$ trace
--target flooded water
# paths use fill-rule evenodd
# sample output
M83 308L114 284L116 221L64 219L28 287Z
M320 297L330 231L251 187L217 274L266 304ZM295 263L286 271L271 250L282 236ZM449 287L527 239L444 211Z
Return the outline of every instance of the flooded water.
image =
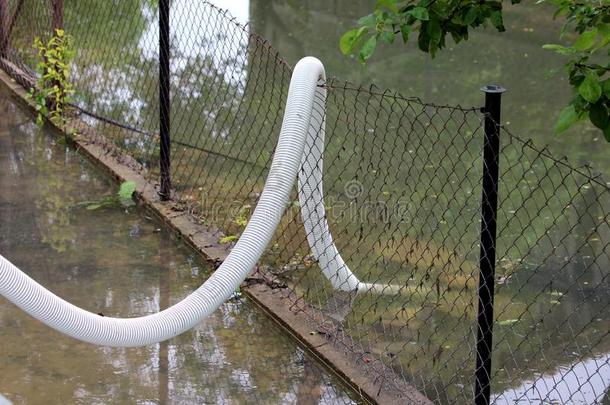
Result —
M371 1L213 0L247 27L239 28L203 2L172 1L172 164L174 184L183 201L199 209L203 219L221 227L229 235L237 235L260 194L279 129L290 74L263 43L250 39L251 31L262 35L291 65L307 54L321 58L329 76L398 90L406 96L448 105L481 106L483 97L479 87L493 82L509 89L503 97L503 122L521 138L529 138L576 163L592 161L598 169L608 171L610 158L599 132L583 124L560 138L552 134L555 117L571 96L562 74L551 80L548 74L563 63L563 58L541 49L542 44L556 42L561 24L546 5L524 4L506 7L506 33L478 29L468 42L442 50L434 60L418 51L414 45L383 47L366 66L340 54L337 43L340 36L373 7ZM359 98L360 92L329 91L324 183L327 208L342 204L367 208L368 202L391 208L405 198L413 209L387 226L377 211L355 219L341 213L328 219L342 255L362 280L401 283L414 288L415 293L397 298L357 296L344 320L345 330L437 402L468 402L472 395L476 325L481 151L482 143L480 116L476 111L462 119L429 105L422 120L408 105ZM558 382L582 381L581 397L571 396L573 402L586 404L608 394L608 368L602 364L610 352L610 258L608 254L610 194L602 187L504 138L501 166L496 312L492 388L496 400L535 402L540 398L563 398L572 387ZM97 113L146 131L126 134L92 119L90 123L153 170L158 158L152 134L158 130L157 51L157 23L154 6L143 0L126 0L92 14L87 1L66 0L66 25L79 50L73 70L78 102ZM81 180L80 169L42 181L26 200L39 201L36 210L51 210L37 225L41 244L53 252L62 252L58 264L77 252L90 267L108 269L102 260L110 242L106 228L91 232L89 223L117 216L117 237L150 241L143 253L118 249L127 244L121 238L116 251L127 269L141 264L141 255L158 257L163 254L155 224L144 217L119 209L88 213L74 205L113 191L105 182L95 190L91 179ZM295 291L320 308L333 301L333 291L317 269L304 265L310 252L297 216L286 217L280 237L263 263L284 271ZM124 269L118 293L97 298L100 311L110 311L118 298L143 290ZM182 260L184 272L169 269L169 279L186 284L185 291L172 290L172 301L202 282L199 273L186 277L193 265ZM226 304L223 322L242 313L247 318L257 316L243 302ZM146 312L162 306L160 285L144 296L159 297L138 310ZM100 274L67 265L69 272L89 275L91 283L111 282ZM275 375L262 382L253 383L254 370L247 377L230 375L229 379L274 387ZM360 200L348 198L345 187L356 179L362 187ZM28 253L19 263L34 269L43 259ZM83 236L71 225L81 220L87 223ZM164 268L145 272L158 282ZM332 398L345 395L326 387ZM278 371L283 382L292 372ZM216 329L214 340L225 336ZM422 125L400 125L411 120ZM49 153L43 144L41 156Z
M118 185L55 137L37 129L30 114L26 113L11 100L4 88L0 88L0 250L2 254L56 294L83 308L110 316L131 317L153 313L178 301L200 285L212 269L142 208L117 206L89 211L86 204L117 192ZM208 319L189 332L161 344L138 348L115 348L99 347L76 341L50 329L0 297L0 404L5 398L16 404L79 403L86 404L127 403L153 404L176 403L303 403L355 403L351 395L314 363L246 299L238 299L225 303Z
M563 399L570 398L572 403L593 404L607 404L610 399L610 355L597 356L578 363L563 366L554 374L546 374L529 381L514 389L493 397L493 402L500 405L519 404L528 404L533 402L545 400L552 403L561 403Z

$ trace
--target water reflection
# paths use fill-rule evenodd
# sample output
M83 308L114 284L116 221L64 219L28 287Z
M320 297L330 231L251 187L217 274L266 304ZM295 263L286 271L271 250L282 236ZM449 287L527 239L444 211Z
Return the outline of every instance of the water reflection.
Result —
M186 0L176 0L171 3L170 16L171 45L172 49L171 68L172 74L176 76L182 76L193 59L204 57L212 60L216 69L227 70L223 78L228 85L244 87L247 71L247 65L244 61L245 53L248 43L248 28L239 31L233 30L230 24L219 23L207 5ZM158 58L158 18L155 10L144 2L143 6L143 13L147 18L148 24L139 41L139 46L144 58L151 59ZM211 3L227 11L237 22L245 25L248 21L249 0L242 1L217 1ZM175 90L180 91L186 87L191 87L188 82L182 82ZM203 90L199 87L195 92L192 96L196 96ZM236 66L237 70L233 71L229 68Z
M573 364L559 367L558 371L553 374L544 374L515 388L493 397L492 401L497 404L529 404L534 402L549 403L596 404L606 404L610 398L610 355L606 354Z
M93 211L77 206L75 202L90 201L115 192L116 185L96 172L92 165L52 138L39 133L34 125L23 122L32 118L22 112L0 92L0 110L4 118L0 123L0 182L3 192L0 198L0 250L11 260L52 291L89 310L113 316L136 316L155 312L178 301L204 281L211 268L174 238L156 221L139 208L126 209L119 207ZM73 340L53 331L6 302L0 302L0 391L13 403L171 403L178 402L201 403L275 403L304 401L332 403L353 403L352 399L244 299L226 303L210 318L191 331L162 344L130 349L98 347Z
M170 289L171 283L170 274L170 270L172 263L170 238L164 231L159 239L159 262L164 265L159 274L159 310L164 310L170 306ZM159 388L158 394L159 400L159 404L167 404L169 397L169 345L168 341L159 342L159 362L158 360Z

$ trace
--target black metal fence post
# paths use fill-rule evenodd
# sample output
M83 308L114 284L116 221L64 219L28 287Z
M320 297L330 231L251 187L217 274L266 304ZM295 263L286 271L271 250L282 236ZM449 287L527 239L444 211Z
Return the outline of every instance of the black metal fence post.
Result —
M159 0L159 74L160 130L160 187L159 194L162 200L169 200L171 195L170 156L170 37L169 14L169 6L170 0Z
M492 340L493 336L493 314L495 275L497 203L497 197L499 170L499 130L501 111L501 96L505 89L500 86L490 85L481 88L485 93L485 107L484 138L482 195L480 250L480 266L478 295L479 299L478 312L477 354L475 376L475 405L488 405L490 401Z

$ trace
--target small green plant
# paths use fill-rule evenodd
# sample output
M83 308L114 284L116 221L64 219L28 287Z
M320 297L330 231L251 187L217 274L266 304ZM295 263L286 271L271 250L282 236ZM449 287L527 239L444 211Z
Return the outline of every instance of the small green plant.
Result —
M248 222L248 214L251 208L251 205L243 205L239 210L236 215L233 219L233 223L239 226L238 227L243 229L247 226ZM229 235L219 239L219 243L224 244L231 243L239 239L239 235Z
M239 236L235 235L230 235L224 237L219 240L219 243L223 244L227 244L235 241L239 239Z
M234 223L241 227L245 227L248 223L247 215L251 207L250 205L245 205L240 208L240 209L237 215L234 219Z
M114 195L106 196L97 201L85 201L78 204L80 206L85 206L87 210L94 210L111 207L116 205L120 205L124 207L128 207L134 205L132 197L136 187L135 183L132 181L126 181L121 184L118 192Z
M124 205L128 205L133 202L132 199L133 193L135 192L136 186L135 182L131 181L124 181L120 186L120 188L117 194L119 198L119 202L120 202Z
M38 78L35 87L30 90L30 94L35 103L35 107L38 113L36 122L39 126L43 125L45 116L49 116L52 121L59 126L65 124L65 110L74 92L73 86L70 81L70 66L75 54L72 48L72 38L60 29L55 29L55 35L45 44L38 36L34 41L34 47L37 51L37 62L36 70Z

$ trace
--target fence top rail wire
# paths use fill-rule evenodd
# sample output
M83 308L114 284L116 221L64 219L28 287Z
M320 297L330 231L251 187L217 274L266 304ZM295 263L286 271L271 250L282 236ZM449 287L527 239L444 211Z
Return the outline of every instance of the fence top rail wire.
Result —
M590 163L584 163L578 166L573 164L567 156L565 156L558 158L550 151L547 145L541 147L537 146L532 138L524 139L510 131L506 125L500 125L501 131L505 132L510 138L521 144L523 148L528 148L535 152L559 165L576 173L601 187L606 191L610 191L610 182L607 182L603 173L595 171Z

